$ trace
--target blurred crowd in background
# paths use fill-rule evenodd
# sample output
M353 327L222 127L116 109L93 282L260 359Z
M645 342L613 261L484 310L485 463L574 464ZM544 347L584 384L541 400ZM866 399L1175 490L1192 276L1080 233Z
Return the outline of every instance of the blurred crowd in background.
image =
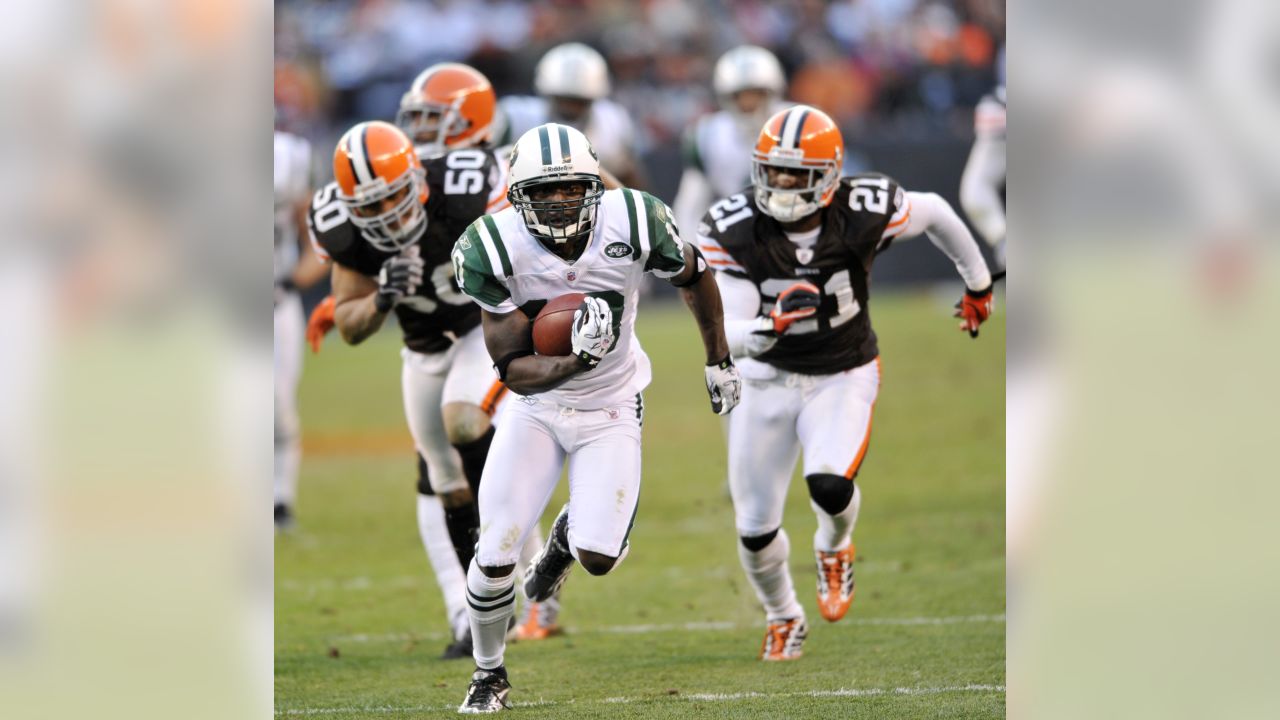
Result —
M348 125L370 118L391 118L401 95L417 73L434 62L452 60L470 63L489 77L499 95L531 94L535 62L551 47L567 41L582 41L600 50L608 62L613 82L613 97L633 114L641 155L677 140L690 121L718 107L711 90L711 69L721 53L741 43L760 44L776 53L788 75L791 99L824 108L854 137L861 133L892 139L971 137L973 105L999 81L997 69L1003 66L1004 2L1000 0L538 0L285 0L275 3L275 97L281 125L327 147Z

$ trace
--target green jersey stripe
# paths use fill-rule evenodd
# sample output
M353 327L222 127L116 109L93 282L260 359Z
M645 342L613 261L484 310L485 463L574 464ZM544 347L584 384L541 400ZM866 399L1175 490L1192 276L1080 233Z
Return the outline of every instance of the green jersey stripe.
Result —
M484 267L485 272L491 276L494 272L486 252L483 251L484 245L481 239L475 224L474 223L466 228L465 235L470 242L472 247L476 248L479 252L474 253Z
M637 210L635 202L630 190L623 189L622 192L628 212L630 234L629 235L629 241L633 251L633 257L639 259L641 255L640 245L638 235L638 227Z
M491 215L486 215L481 218L498 252L504 277L511 277L513 273L511 262L507 251Z

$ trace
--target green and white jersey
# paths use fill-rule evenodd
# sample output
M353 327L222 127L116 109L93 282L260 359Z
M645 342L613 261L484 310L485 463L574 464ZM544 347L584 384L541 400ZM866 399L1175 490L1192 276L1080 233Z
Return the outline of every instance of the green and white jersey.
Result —
M643 276L647 271L666 279L684 270L684 248L668 206L647 193L628 189L606 190L600 202L592 238L578 259L570 263L550 252L528 233L521 216L514 207L485 216L468 227L455 245L452 255L458 286L486 311L503 314L519 310L532 320L548 300L576 291L606 300L613 312L615 344L596 368L577 375L541 396L560 405L580 409L601 409L632 398L651 382L651 365L634 334L634 324Z

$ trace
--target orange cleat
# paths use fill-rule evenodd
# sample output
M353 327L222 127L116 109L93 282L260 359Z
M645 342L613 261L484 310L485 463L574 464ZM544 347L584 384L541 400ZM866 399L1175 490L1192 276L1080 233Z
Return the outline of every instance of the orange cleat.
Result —
M559 600L555 596L541 603L526 602L523 619L513 630L513 639L521 641L541 640L562 634L563 630L557 623L559 611Z
M759 658L765 661L783 661L799 659L802 655L802 645L807 636L807 625L803 617L773 621L769 622Z
M853 565L856 551L852 543L844 550L833 552L815 551L818 573L817 586L818 605L822 615L828 622L835 622L844 617L854 599L855 587Z

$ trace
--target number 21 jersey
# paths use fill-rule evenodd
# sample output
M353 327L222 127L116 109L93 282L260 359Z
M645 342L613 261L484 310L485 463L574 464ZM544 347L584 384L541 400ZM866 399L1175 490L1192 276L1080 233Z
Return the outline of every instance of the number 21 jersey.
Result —
M815 375L838 373L868 363L880 353L869 315L869 275L874 260L907 225L910 210L905 191L891 178L873 172L842 178L831 203L821 210L822 224L817 238L807 245L792 241L777 221L760 210L750 188L713 204L698 228L698 242L711 267L722 273L752 281L761 295L760 315L767 314L782 291L799 281L807 281L821 289L821 301L815 316L795 322L770 350L754 358L784 371Z

